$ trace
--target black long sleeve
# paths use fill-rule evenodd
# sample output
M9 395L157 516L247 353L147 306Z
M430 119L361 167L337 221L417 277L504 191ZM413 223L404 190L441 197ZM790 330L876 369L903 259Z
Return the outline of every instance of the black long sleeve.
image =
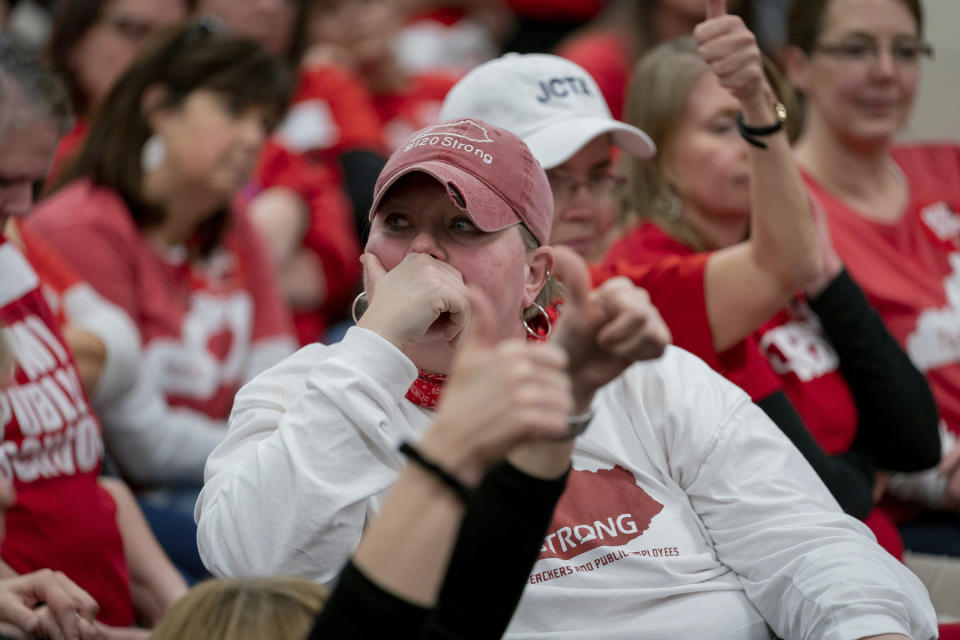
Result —
M833 456L827 455L815 441L794 407L783 391L778 391L755 402L777 425L796 447L810 464L845 512L859 519L864 519L872 509L873 470L869 462L860 457L847 455Z
M391 594L369 580L351 561L340 574L336 587L316 619L308 640L320 640L349 639L356 640L389 638L399 640L414 640L420 638L430 610L414 605Z
M334 638L367 639L439 639L499 638L507 626L521 595L531 568L536 560L555 506L565 486L567 475L555 480L541 480L521 472L506 463L500 463L487 474L467 508L436 608L431 610L411 604L377 586L350 562L342 572L336 588L315 622L308 640L326 640Z
M555 507L565 487L567 475L555 480L540 480L521 472L506 463L501 463L486 477L465 517L440 595L437 608L425 635L429 639L499 639L506 629L521 596L531 569L539 554Z
M915 367L888 331L879 315L871 306L860 288L844 269L818 297L809 299L810 306L817 315L826 334L840 357L840 369L853 395L859 415L857 433L850 451L867 455L876 467L894 471L916 471L936 466L940 457L939 419L936 404L925 378Z

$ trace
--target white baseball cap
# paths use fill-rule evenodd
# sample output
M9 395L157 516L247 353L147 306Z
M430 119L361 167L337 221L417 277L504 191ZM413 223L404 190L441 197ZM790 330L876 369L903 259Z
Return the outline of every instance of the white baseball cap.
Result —
M478 66L461 79L448 93L441 108L440 121L470 117L480 119L519 135L545 169L553 168L563 163L593 139L601 134L610 133L614 144L630 154L643 158L651 157L657 150L652 140L642 130L614 119L596 83L587 71L575 63L555 55L510 53Z

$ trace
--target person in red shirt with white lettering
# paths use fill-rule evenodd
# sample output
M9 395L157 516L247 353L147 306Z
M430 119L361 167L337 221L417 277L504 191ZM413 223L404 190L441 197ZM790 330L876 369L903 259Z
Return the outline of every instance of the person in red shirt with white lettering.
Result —
M922 3L918 0L820 0L794 2L789 13L786 64L791 81L805 97L806 122L795 148L809 191L825 210L836 249L891 332L929 382L945 425L943 436L944 456L939 468L921 477L893 479L891 491L926 504L936 510L902 526L908 545L928 552L960 554L960 441L960 236L960 147L954 144L895 145L895 136L907 121L920 77L920 60L933 52L924 38Z
M0 570L5 577L44 569L53 570L31 579L28 575L16 583L25 603L37 603L27 599L54 587L43 582L51 577L62 587L76 589L71 580L89 594L73 593L82 600L75 611L91 623L95 612L100 625L59 623L63 631L78 637L143 638L149 631L129 629L137 617L152 625L187 586L159 550L134 502L122 500L130 494L118 483L98 480L103 448L99 426L66 341L42 291L40 279L31 264L4 233L12 217L26 217L33 205L33 187L43 181L58 141L70 124L70 110L63 87L39 62L4 36L0 38L0 291L0 324L5 348L11 348L16 366L0 370L0 426L3 430L0 475L13 484L17 497L5 507L6 528ZM58 638L47 613L39 609L32 614L21 610L11 621L31 632L43 629ZM51 590L49 603L59 618L64 605Z
M747 258L746 264L776 264L776 257L760 249L770 238L769 227L756 222L787 211L790 202L798 202L809 221L808 198L783 129L785 109L772 91L779 78L764 79L761 57L754 43L753 87L769 111L759 118L745 109L748 83L727 85L708 70L717 47L704 42L713 21L707 21L692 36L658 45L639 63L633 77L627 111L629 122L649 132L660 148L657 162L645 165L626 157L624 165L629 180L624 209L633 226L612 246L604 262L610 273L672 261L676 272L662 272L652 294L677 339L751 394L808 458L845 510L867 521L887 549L899 557L903 547L894 524L884 512L873 509L887 476L874 470L917 471L935 466L939 455L936 409L924 380L886 330L832 250L821 213L814 212L819 222L804 229L805 234L816 231L823 273L805 281L783 281L775 268L725 270L732 260ZM676 294L683 274L706 262L702 284L689 297ZM710 329L704 333L698 316L704 309ZM783 237L788 246L810 235ZM721 295L717 283L725 281L728 293ZM779 180L768 172L778 165Z

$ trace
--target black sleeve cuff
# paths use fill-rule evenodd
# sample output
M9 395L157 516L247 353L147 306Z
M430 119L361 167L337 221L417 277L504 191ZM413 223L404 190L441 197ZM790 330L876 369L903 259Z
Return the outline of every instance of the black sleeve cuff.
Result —
M350 638L356 640L389 638L400 639L420 639L429 610L412 604L397 597L375 584L350 561L345 567L331 596L316 619L308 640L325 640L331 638Z

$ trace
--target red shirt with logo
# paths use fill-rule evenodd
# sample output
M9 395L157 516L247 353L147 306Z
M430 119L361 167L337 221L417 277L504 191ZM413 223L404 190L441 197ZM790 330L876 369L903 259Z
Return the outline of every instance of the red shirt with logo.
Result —
M960 147L950 145L901 147L893 150L893 158L905 177L910 189L909 202L898 223L887 224L871 221L830 194L808 175L804 176L808 187L827 213L833 243L851 275L858 283L889 329L919 369L925 373L943 418L953 433L960 433L960 214Z
M294 346L287 311L279 296L273 273L259 239L241 211L232 210L230 226L221 246L204 260L188 260L185 248L158 250L136 227L123 200L112 190L81 180L67 186L39 204L25 226L46 239L102 295L125 311L138 327L143 347L142 374L160 386L168 405L185 408L216 419L226 419L239 385L292 352Z
M839 370L840 361L837 353L826 338L819 320L804 298L798 297L761 327L755 334L756 344L774 371L779 375L782 387L818 444L829 454L834 455L848 451L857 432L858 414L854 399L846 382Z
M629 277L636 285L645 288L670 329L675 344L695 354L717 371L745 390L755 401L770 395L781 388L780 380L760 354L755 336L750 336L736 346L720 353L715 350L706 308L705 269L711 253L698 253L672 238L652 223L643 223L635 227L611 246L601 265L593 270L595 283L617 275Z
M16 503L6 512L6 534L2 546L2 559L21 574L45 568L60 570L92 595L101 608L97 619L112 626L129 626L135 621L121 537L115 518L116 507L111 497L96 483L103 452L99 425L77 375L75 363L61 334L59 324L41 294L39 277L20 251L0 235L0 321L13 342L17 361L13 378L0 384L0 423L3 427L3 446L0 452L0 471L12 479L17 495Z

